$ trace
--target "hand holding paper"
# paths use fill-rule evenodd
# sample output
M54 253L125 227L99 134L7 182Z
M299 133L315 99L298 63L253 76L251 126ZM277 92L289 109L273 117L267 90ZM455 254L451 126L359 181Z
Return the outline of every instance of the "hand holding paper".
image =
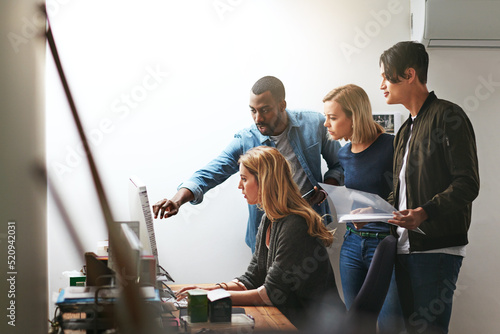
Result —
M424 234L426 234L418 227L427 217L424 211L420 213L420 208L413 210L403 210L400 217L396 214L398 211L394 207L379 196L375 194L347 188L344 186L336 186L320 183L320 186L328 193L331 209L337 213L337 218L339 223L343 223L350 222L354 223L383 222L402 227Z
M367 207L365 208L359 208L352 211L351 210L351 214L364 214L373 213L374 211L372 207ZM353 224L357 231L358 230L359 230L369 223L354 222L353 220Z
M419 207L418 208L405 210L394 212L394 216L393 219L388 220L388 223L393 224L406 228L410 230L414 230L419 228L420 224L428 218L427 214L423 208Z

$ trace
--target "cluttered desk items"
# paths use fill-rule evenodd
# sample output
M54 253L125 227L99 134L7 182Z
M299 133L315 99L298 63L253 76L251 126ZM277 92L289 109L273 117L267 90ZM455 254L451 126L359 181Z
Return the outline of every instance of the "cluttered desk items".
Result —
M250 333L254 330L255 323L254 319L245 313L244 309L240 308L233 308L229 292L223 289L219 289L208 291L200 289L195 289L187 291L188 306L186 311L180 313L180 318L181 328L187 333L197 333L201 330L205 329L225 333Z

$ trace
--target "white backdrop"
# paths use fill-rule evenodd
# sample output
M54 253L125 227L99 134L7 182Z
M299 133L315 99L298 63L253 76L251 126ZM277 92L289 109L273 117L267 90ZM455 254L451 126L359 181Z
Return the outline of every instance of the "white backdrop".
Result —
M255 81L265 75L274 75L284 81L289 109L309 109L322 112L322 97L334 87L348 83L358 84L367 91L375 112L407 112L400 106L387 106L379 90L380 76L377 59L383 51L397 42L410 38L409 1L387 0L328 1L324 0L272 0L112 1L48 0L54 34L68 79L87 132L116 220L128 220L127 179L135 174L147 184L151 203L174 194L178 185L220 152L238 130L251 124L248 106L249 90ZM498 309L500 294L484 287L494 287L493 277L499 272L495 256L498 252L494 236L493 198L497 198L498 180L494 167L498 161L498 132L491 127L498 122L499 86L491 85L488 99L474 100L475 90L483 78L500 81L498 50L454 50L430 50L429 89L435 89L438 96L449 99L463 106L469 114L477 132L482 182L481 194L475 202L469 256L464 262L451 326L454 333L491 332L498 320L477 311L485 305L492 310ZM185 205L178 216L165 220L154 220L161 263L179 283L214 282L231 279L245 271L251 252L244 242L247 214L246 204L238 189L236 175L207 194L205 201L197 206ZM51 58L47 56L46 95L47 121L47 164L53 178L62 193L87 251L96 251L98 241L107 238L86 162ZM49 197L49 294L69 284L63 271L78 270L83 265ZM485 253L491 260L484 266Z

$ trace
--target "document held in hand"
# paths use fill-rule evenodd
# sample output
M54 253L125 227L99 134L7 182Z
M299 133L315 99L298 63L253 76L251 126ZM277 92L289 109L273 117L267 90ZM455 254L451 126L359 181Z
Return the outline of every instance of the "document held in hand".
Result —
M344 186L336 186L320 183L321 188L327 192L330 206L332 214L336 215L339 223L356 222L383 222L388 223L388 220L392 219L396 210L393 206L376 194L366 192L347 188ZM412 231L425 234L419 227Z

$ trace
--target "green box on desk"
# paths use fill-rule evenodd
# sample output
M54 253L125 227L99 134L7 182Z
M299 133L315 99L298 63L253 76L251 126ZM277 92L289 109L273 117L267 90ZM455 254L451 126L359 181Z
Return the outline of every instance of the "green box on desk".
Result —
M73 276L75 277L70 277L70 286L85 286L86 276Z
M207 295L209 303L209 316L210 322L231 322L232 308L232 303L229 292L223 289L210 290Z
M194 323L199 322L207 322L208 318L208 304L207 291L199 289L195 289L187 291L188 295L188 302L187 313L190 318L190 322Z

